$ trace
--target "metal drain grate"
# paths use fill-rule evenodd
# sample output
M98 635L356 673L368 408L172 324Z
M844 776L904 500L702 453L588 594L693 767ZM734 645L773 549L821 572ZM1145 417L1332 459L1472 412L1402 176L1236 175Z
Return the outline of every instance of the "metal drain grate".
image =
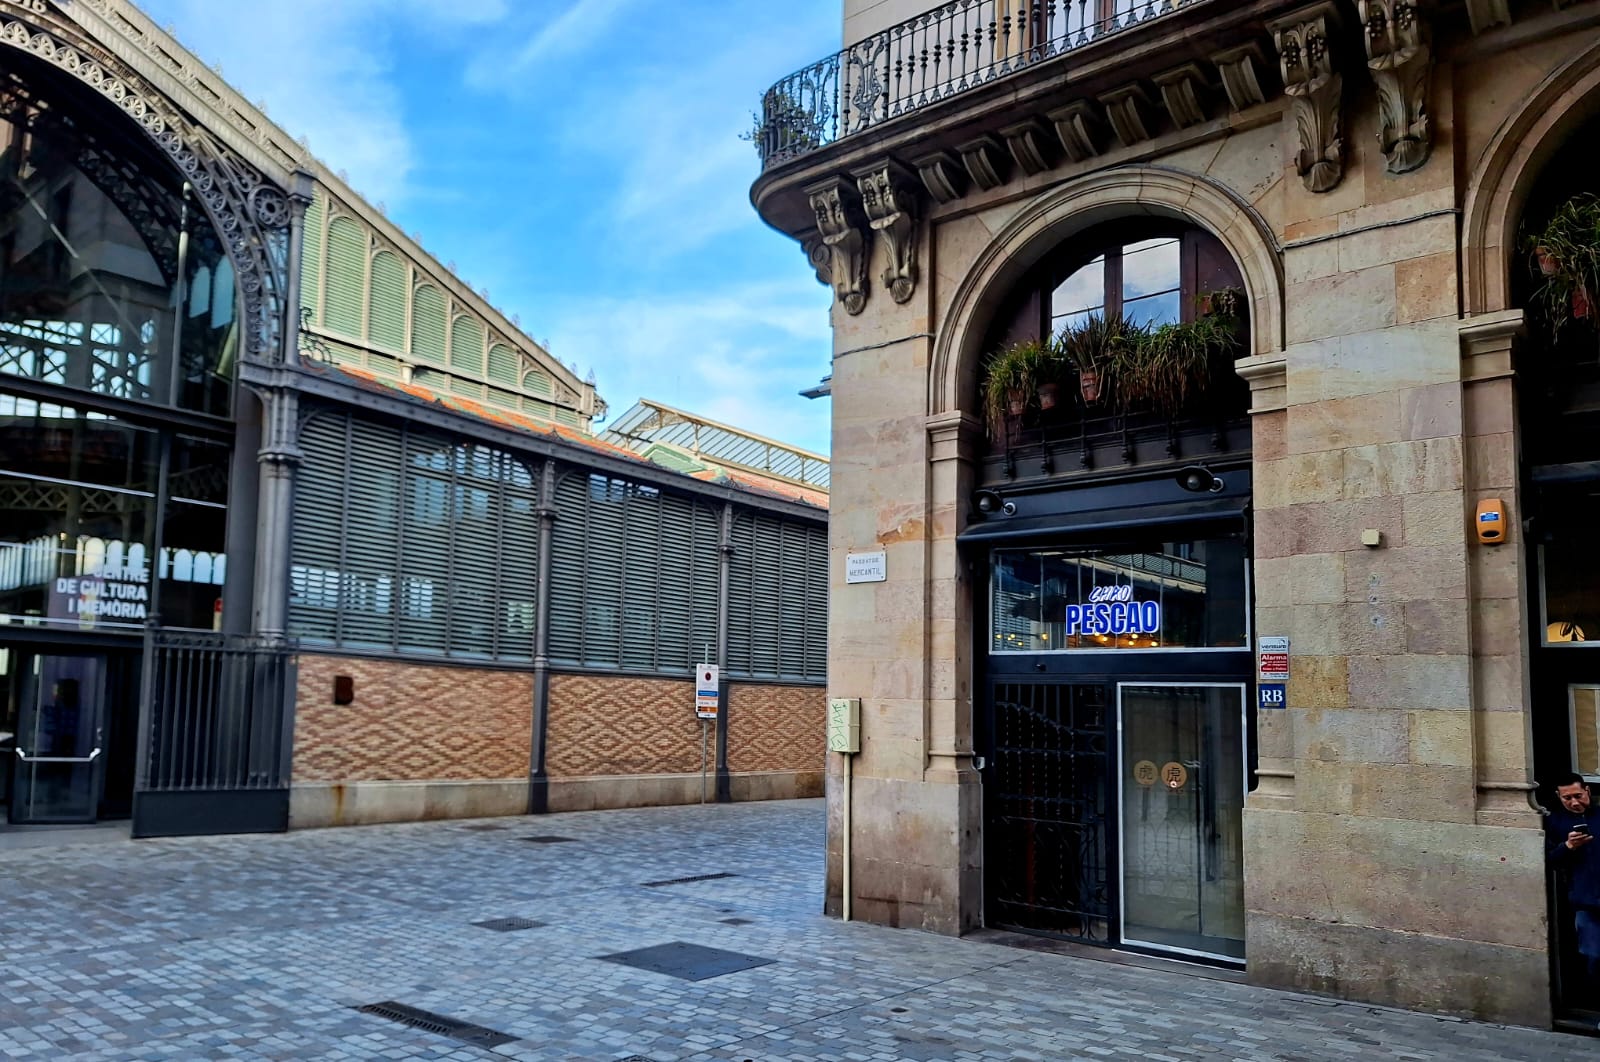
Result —
M506 1034L392 1001L385 1001L353 1007L360 1012L380 1017L425 1031L447 1036L476 1046L493 1047L515 1042L518 1038Z
M693 981L704 980L772 964L776 960L680 941L596 957L600 960Z
M540 928L544 927L547 923L520 917L505 917L474 922L471 925L483 928L503 932Z
M519 840L531 843L545 844L564 843L575 843L577 839L573 838L551 835L537 835L519 838Z
M736 926L752 924L752 920L740 917L733 917L719 920L721 923Z
M719 872L699 875L645 882L641 886L651 888L737 877L735 873Z

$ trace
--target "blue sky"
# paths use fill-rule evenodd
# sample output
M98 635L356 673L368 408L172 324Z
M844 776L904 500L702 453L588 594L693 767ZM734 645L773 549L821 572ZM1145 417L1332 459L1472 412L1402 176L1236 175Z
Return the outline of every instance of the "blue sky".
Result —
M417 0L139 0L148 13L292 134L306 137L315 154L461 275L584 375L591 369L615 415L643 395L826 453L830 403L797 397L829 371L828 290L817 283L797 244L761 224L747 198L759 165L752 145L740 139L766 85L840 47L839 0Z

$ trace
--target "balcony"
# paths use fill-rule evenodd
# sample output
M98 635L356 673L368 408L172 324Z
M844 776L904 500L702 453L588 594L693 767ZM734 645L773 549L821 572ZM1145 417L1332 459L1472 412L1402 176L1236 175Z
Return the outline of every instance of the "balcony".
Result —
M801 156L953 97L1189 9L1217 4L1212 0L954 0L854 44L777 82L764 95L757 142L764 169Z

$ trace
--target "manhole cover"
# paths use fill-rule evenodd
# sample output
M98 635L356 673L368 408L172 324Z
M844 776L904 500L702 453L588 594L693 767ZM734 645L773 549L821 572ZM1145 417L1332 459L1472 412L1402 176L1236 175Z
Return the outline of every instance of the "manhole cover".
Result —
M518 917L505 917L474 922L474 926L497 931L505 932L545 927L546 923L534 920Z
M678 941L656 946L596 957L601 960L693 981L700 981L770 964L776 960Z
M577 840L574 838L551 835L538 835L520 838L518 839L526 842L539 844L572 843Z
M641 883L641 886L651 888L737 877L736 873L718 872L677 878L652 881Z
M449 1037L481 1047L494 1047L517 1041L516 1037L393 1001L386 1001L353 1007L360 1012L380 1017L415 1028Z
M733 917L719 920L721 923L736 926L752 924L752 920L739 917Z

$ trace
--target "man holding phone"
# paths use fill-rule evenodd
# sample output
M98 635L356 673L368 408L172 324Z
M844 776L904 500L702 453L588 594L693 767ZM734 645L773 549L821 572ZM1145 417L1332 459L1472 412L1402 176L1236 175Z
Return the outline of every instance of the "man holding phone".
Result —
M1595 814L1588 786L1582 774L1570 773L1557 782L1556 792L1562 807L1549 816L1546 826L1548 858L1551 864L1568 872L1568 898L1573 909L1578 949L1586 960L1591 993L1600 992L1600 848L1595 845L1594 831L1600 827L1600 815Z

